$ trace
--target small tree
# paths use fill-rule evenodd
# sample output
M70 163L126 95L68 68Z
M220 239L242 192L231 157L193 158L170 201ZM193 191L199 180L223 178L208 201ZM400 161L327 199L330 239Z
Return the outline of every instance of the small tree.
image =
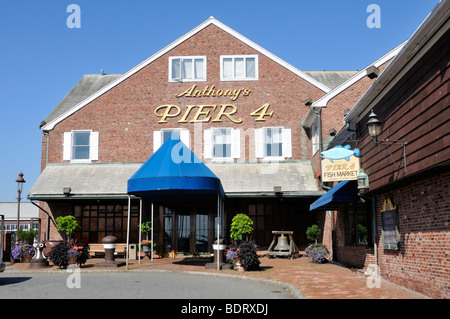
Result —
M245 214L239 213L241 214L238 214L233 217L231 225L230 234L231 239L238 241L242 241L244 235L250 235L253 230L253 221Z
M19 241L21 241L25 242L29 244L33 244L34 238L38 235L38 231L37 230L29 229L31 230L26 230L19 228L19 230L17 232L17 236L19 239Z
M316 243L317 245L317 241L321 233L321 231L318 226L318 225L315 224L307 228L306 234L308 239L311 241Z
M152 227L151 229L151 221L145 221L140 224L140 228L141 232L146 234L146 238L148 241L148 235L151 231Z
M66 240L70 240L72 236L76 229L80 227L77 222L77 221L75 217L71 215L66 215L68 216L59 216L56 220L57 229L59 232L63 232L66 236Z

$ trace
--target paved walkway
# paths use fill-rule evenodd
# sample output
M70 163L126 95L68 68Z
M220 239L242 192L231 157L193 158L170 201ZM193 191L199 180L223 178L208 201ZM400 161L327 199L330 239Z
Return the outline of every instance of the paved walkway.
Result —
M128 266L131 271L157 270L205 272L219 274L227 274L253 277L283 282L292 285L297 288L301 295L307 299L429 299L425 295L415 292L381 279L380 288L368 288L367 283L367 277L362 271L355 271L333 264L313 264L305 256L291 260L286 258L278 258L270 259L266 257L260 257L262 271L239 272L234 270L226 270L206 269L204 260L192 258L166 258L150 260L146 257L140 262L131 259ZM6 272L25 271L63 271L54 266L43 269L30 269L29 264L19 263L14 264L6 263ZM81 269L82 271L113 270L125 271L127 267L111 268L94 267L105 259L93 258Z

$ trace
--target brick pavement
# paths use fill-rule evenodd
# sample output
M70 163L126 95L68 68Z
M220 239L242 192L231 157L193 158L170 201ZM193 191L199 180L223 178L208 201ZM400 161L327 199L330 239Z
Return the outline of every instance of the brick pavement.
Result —
M361 271L355 271L333 264L313 264L305 257L293 259L279 258L270 259L266 257L260 257L262 271L239 272L234 270L224 270L206 269L202 260L191 258L166 258L150 260L146 257L141 262L129 260L129 270L153 270L186 271L204 272L247 276L288 283L298 288L299 292L307 299L428 299L428 297L381 279L380 288L368 288L367 283L367 276ZM7 263L6 271L63 271L54 266L48 268L34 270L29 268L29 264L18 263L14 264ZM81 271L102 270L94 265L103 261L103 258L91 258ZM126 270L126 266L118 268L112 268L122 271Z

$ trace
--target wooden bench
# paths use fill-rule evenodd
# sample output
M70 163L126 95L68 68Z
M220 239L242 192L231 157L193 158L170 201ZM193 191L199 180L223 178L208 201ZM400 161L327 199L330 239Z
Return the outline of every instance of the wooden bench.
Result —
M103 244L99 243L90 243L88 246L88 250L91 257L96 256L104 256L105 254L105 250ZM125 256L126 254L126 243L116 243L115 255L121 255Z

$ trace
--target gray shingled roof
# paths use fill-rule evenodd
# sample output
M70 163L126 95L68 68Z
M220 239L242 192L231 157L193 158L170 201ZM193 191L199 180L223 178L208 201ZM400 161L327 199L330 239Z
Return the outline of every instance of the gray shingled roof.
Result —
M84 76L67 95L45 119L44 121L47 123L61 115L85 99L99 90L119 77L121 74L89 74Z
M303 159L303 161L264 163L235 163L217 164L207 163L207 165L221 181L227 196L266 195L274 195L274 186L282 186L281 192L286 196L292 195L297 196L319 196L324 193L318 189L311 162ZM28 194L29 199L65 198L62 189L70 186L72 197L122 197L127 195L127 180L141 167L142 163L103 163L101 164L48 164Z
M338 86L354 75L359 72L359 70L341 71L329 71L323 70L325 71L303 71L303 73L307 74L316 80L332 89L336 88Z

